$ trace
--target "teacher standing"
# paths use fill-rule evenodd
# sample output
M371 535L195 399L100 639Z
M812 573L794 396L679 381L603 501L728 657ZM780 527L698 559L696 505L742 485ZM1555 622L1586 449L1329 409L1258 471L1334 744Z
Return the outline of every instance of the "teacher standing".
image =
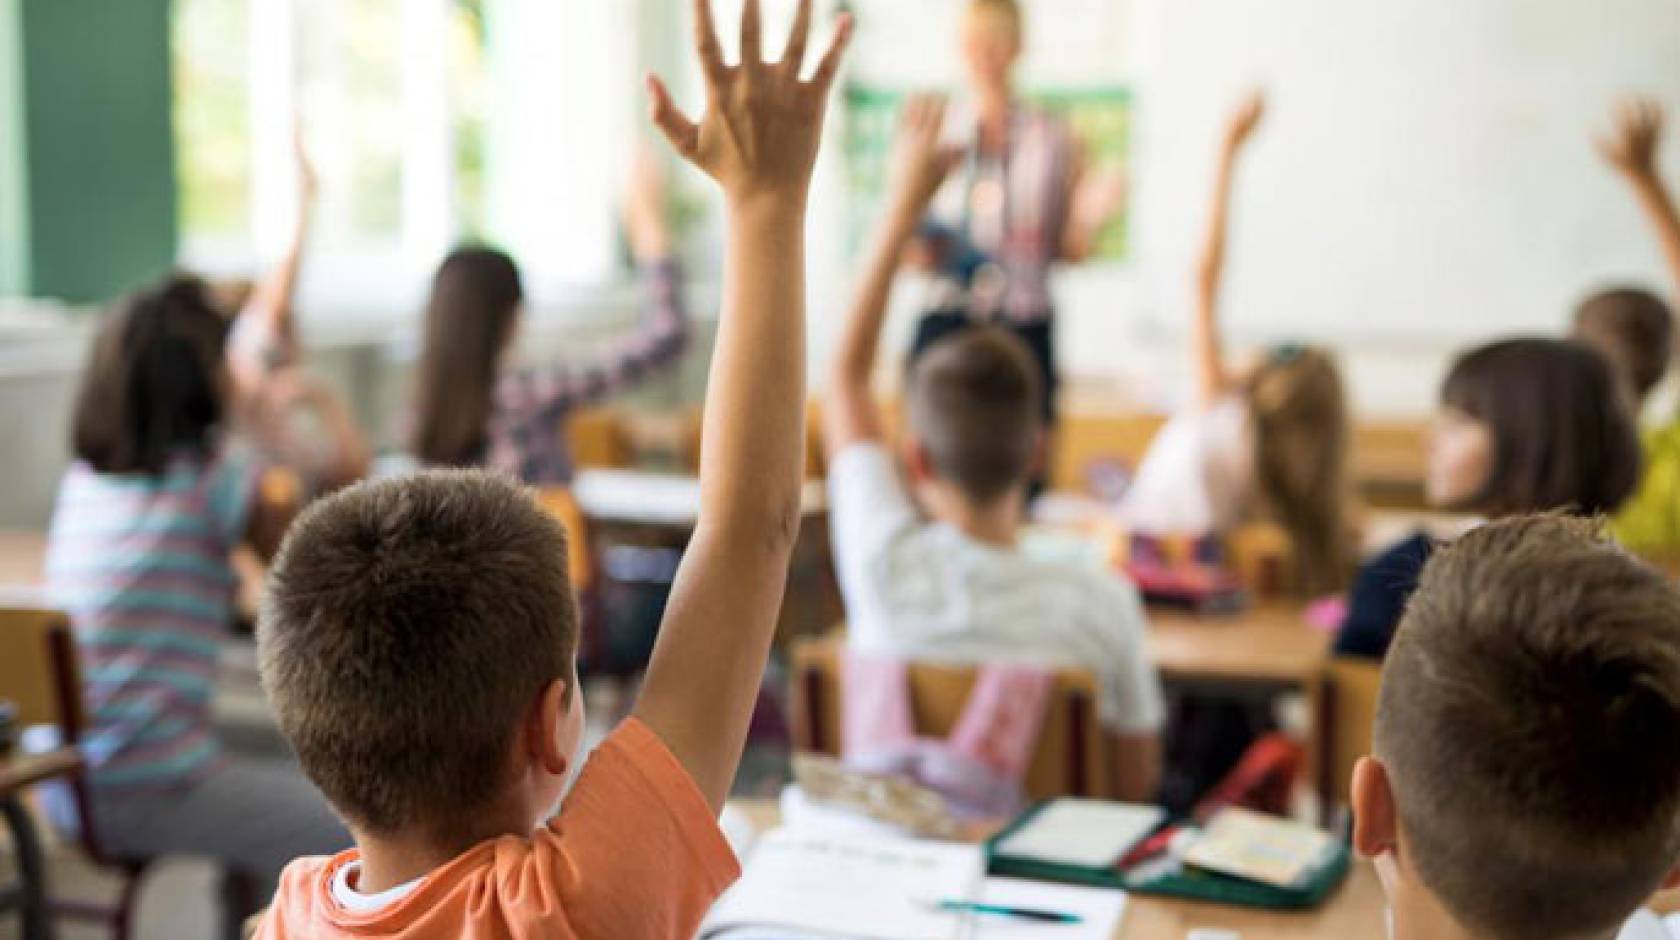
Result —
M1083 150L1065 123L1016 99L1013 75L1024 45L1025 25L1018 0L970 0L962 19L959 42L974 113L959 129L965 157L940 197L924 230L921 248L943 286L936 303L920 322L915 342L915 354L943 336L979 321L1000 323L1015 332L1028 346L1044 372L1044 414L1048 425L1054 425L1058 381L1054 341L1055 307L1050 287L1050 270L1055 261L1080 261L1091 252L1097 234L1124 202L1124 182L1114 177L1086 179Z

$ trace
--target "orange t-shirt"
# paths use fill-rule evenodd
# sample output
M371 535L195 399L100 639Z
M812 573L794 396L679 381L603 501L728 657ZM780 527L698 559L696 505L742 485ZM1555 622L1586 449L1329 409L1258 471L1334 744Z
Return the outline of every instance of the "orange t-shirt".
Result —
M591 756L558 815L530 838L506 836L480 844L427 875L412 892L385 908L367 913L350 912L336 901L330 888L336 871L360 858L356 849L329 858L304 858L287 867L274 901L257 934L258 940L293 938L469 938L475 940L542 938L589 940L691 940L716 898L741 874L709 806L681 764L651 730L632 717L615 730Z

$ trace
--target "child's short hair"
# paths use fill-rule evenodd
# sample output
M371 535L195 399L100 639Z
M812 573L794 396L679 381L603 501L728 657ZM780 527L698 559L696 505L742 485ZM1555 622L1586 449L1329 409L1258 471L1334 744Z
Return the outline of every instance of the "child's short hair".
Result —
M934 342L912 365L907 390L907 409L911 432L926 451L937 476L956 485L972 502L989 505L1029 479L1039 444L1042 380L1037 363L1020 338L998 327L976 325Z
M373 833L390 833L417 827L439 839L458 833L501 784L520 721L547 683L571 675L578 633L575 600L567 574L567 539L561 526L512 481L479 471L437 470L397 479L357 485L312 506L294 524L271 572L258 633L263 684L307 775L351 824Z
M1496 937L1531 940L1592 935L1611 929L1653 893L1680 852L1680 629L1680 595L1661 573L1620 550L1589 520L1550 515L1508 519L1481 527L1436 554L1425 569L1386 661L1376 721L1376 750L1393 783L1405 843L1419 877L1463 924Z
M1461 508L1496 514L1510 514L1565 509L1588 515L1612 512L1635 490L1641 469L1641 450L1634 421L1613 372L1603 357L1575 341L1527 338L1496 342L1466 353L1453 366L1442 388L1442 403L1488 425L1495 450L1492 470L1483 491Z
M1668 371L1673 354L1673 316L1667 304L1649 291L1635 288L1616 288L1599 292L1583 301L1575 312L1573 336L1604 354L1629 383L1636 400L1642 403Z
M72 428L72 452L100 474L162 474L171 459L184 453L202 455L212 447L212 433L224 417L224 351L229 328L229 320L218 312L200 280L178 274L121 299L102 324L81 377Z

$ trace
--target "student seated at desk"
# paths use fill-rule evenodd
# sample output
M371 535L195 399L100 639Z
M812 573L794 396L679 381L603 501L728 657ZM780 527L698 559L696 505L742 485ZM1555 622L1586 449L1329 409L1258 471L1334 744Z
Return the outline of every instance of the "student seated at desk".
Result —
M178 854L212 858L271 892L285 863L299 853L334 851L348 843L348 834L297 769L286 761L237 757L222 752L212 717L221 641L233 624L236 577L229 556L241 545L269 558L297 510L299 494L292 475L268 472L258 457L223 434L234 409L224 359L229 326L198 281L177 277L129 296L107 317L84 369L72 436L75 461L61 480L48 538L46 570L49 596L71 617L83 664L89 725L82 744L99 833L116 858ZM254 911L225 911L234 925Z
M1123 502L1121 516L1131 533L1150 536L1221 536L1254 519L1276 522L1288 534L1293 556L1288 565L1288 581L1301 596L1313 599L1345 589L1357 565L1356 536L1349 510L1352 494L1348 478L1348 423L1343 385L1335 360L1326 350L1289 344L1269 350L1253 367L1237 368L1229 362L1220 334L1218 308L1237 161L1264 117L1264 99L1257 91L1232 112L1225 130L1205 242L1195 281L1196 307L1190 334L1195 383L1194 403L1173 416L1154 439Z
M1152 799L1159 774L1159 734L1164 711L1159 683L1145 646L1145 621L1137 592L1118 576L1093 565L1032 557L1020 545L1028 483L1043 447L1038 370L1020 340L1003 330L979 326L943 339L924 352L913 365L905 394L910 433L905 458L915 497L884 442L883 423L870 388L882 323L902 252L928 202L955 160L938 142L944 103L919 97L908 102L895 151L892 194L832 372L824 409L834 552L854 646L868 652L952 661L1022 660L1085 667L1096 673L1103 689L1098 713L1117 743L1115 777L1119 796L1136 800ZM917 496L931 518L919 514Z
M698 127L676 110L662 84L652 82L656 119L679 152L717 179L725 193L729 234L721 327L707 399L701 478L704 513L683 561L635 711L584 763L557 816L550 815L577 768L585 715L576 672L577 620L562 528L521 489L500 475L444 469L359 486L320 503L301 518L275 566L259 639L264 684L305 769L348 822L358 847L333 858L304 859L291 866L258 935L262 938L687 938L740 870L716 821L735 774L770 647L797 530L804 461L804 209L827 96L850 28L844 25L809 82L800 79L813 2L802 0L783 64L763 63L756 3L744 8L740 66L725 65L703 0L697 5L708 107Z
M1680 886L1680 666L1680 595L1661 573L1611 544L1590 520L1534 515L1490 523L1436 553L1426 567L1385 664L1375 724L1374 754L1360 761L1353 775L1354 846L1374 862L1392 908L1393 940L1609 940L1658 889ZM1667 937L1653 918L1641 913L1623 937Z
M1616 378L1602 357L1579 343L1546 339L1514 339L1490 344L1467 353L1454 364L1443 385L1439 410L1429 444L1428 499L1439 509L1496 517L1557 510L1591 515L1613 512L1633 490L1639 474L1639 444ZM1338 654L1381 658L1385 653L1422 569L1437 544L1429 534L1418 533L1385 550L1363 566L1352 588L1348 610L1334 647Z
M664 184L650 156L638 158L624 217L650 305L641 327L601 355L583 359L564 359L534 368L516 368L510 363L523 313L524 292L518 267L508 254L488 247L462 247L449 254L436 273L425 313L424 345L415 380L415 401L405 456L381 461L382 475L423 466L490 468L537 486L568 485L575 472L566 433L567 418L577 409L620 392L677 361L687 347L690 331L681 266L676 262L666 224Z
M1651 292L1632 286L1599 291L1580 305L1574 317L1573 336L1604 353L1625 382L1636 415L1642 413L1654 390L1668 372L1674 353L1674 316L1668 304ZM1663 111L1654 101L1633 100L1619 109L1613 134L1599 143L1607 162L1625 178L1656 230L1669 267L1676 299L1680 299L1680 212L1657 167L1657 154L1662 137ZM1616 516L1612 531L1621 542L1637 552L1669 560L1680 558L1680 419L1671 417L1644 434L1645 467L1639 489Z

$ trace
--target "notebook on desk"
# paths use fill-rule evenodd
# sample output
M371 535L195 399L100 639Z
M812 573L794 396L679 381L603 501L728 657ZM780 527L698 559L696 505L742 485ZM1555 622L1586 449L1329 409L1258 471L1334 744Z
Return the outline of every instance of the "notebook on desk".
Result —
M956 940L963 936L965 916L938 909L939 902L949 899L974 900L980 894L984 872L983 854L977 846L873 836L856 836L783 828L762 836L746 863L741 880L722 897L707 918L700 935L703 940L743 940L772 937L783 940Z

